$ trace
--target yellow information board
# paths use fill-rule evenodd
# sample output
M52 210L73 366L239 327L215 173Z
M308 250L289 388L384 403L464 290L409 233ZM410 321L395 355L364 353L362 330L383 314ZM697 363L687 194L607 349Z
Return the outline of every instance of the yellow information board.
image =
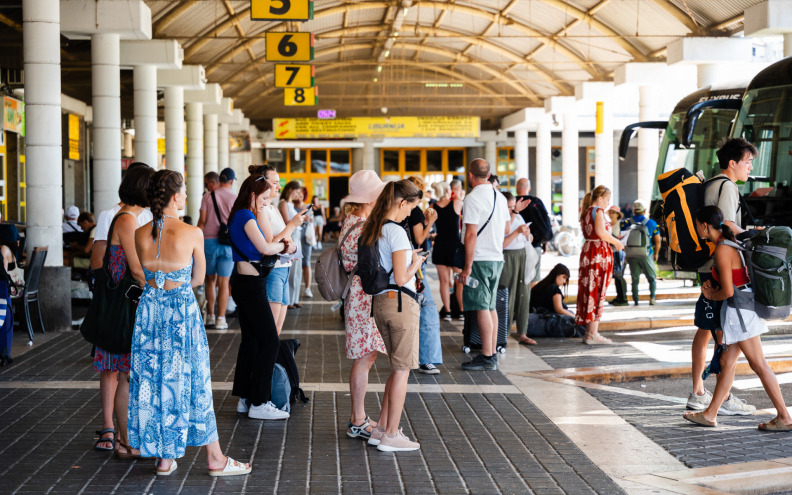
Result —
M297 65L275 64L275 87L284 88L290 87L297 88L306 88L314 86L314 78L315 70L313 65Z
M284 88L284 106L316 106L318 99L318 90L314 87L307 88Z
M314 38L312 33L296 32L268 32L265 37L266 55L267 61L308 62L313 60L314 51L313 47L314 43Z
M68 114L68 145L69 147L68 156L70 160L80 160L80 126L79 117L76 115Z
M465 137L474 138L479 136L480 126L480 117L353 117L349 118L324 119L312 118L273 118L273 126L277 139L304 139L376 137Z
M302 21L314 19L314 5L312 0L251 0L251 20L258 20Z

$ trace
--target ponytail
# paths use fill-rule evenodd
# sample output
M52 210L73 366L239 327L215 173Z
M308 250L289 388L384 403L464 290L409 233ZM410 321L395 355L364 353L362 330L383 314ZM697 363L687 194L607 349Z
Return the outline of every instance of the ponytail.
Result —
M580 216L580 221L582 221L585 216L586 212L596 200L605 195L610 194L610 190L604 185L599 185L590 192L585 195L582 201Z
M584 197L582 201L580 216L580 221L582 221L584 217L586 212L591 205L592 203L591 194L589 191Z
M382 229L387 221L388 212L402 200L406 200L410 201L419 197L420 191L409 178L394 182L387 182L382 192L378 197L371 213L363 226L360 238L360 244L365 247L371 247L381 236Z

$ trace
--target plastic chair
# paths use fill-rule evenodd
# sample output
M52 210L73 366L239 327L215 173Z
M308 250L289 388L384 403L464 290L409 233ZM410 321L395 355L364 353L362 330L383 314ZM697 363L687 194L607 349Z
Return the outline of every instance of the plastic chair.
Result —
M43 266L48 253L48 247L36 247L33 251L31 259L27 267L25 279L25 286L21 298L24 308L25 320L30 340L28 345L32 345L33 339L33 327L30 315L30 304L35 302L37 307L39 322L42 332L46 334L41 311L39 293L39 287Z

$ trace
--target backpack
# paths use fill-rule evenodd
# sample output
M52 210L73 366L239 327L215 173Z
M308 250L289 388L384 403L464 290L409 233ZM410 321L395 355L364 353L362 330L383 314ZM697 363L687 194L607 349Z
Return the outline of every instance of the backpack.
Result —
M728 241L722 241L745 254L744 259L751 282L751 287L754 294L754 310L758 316L764 319L786 319L792 312L792 228L784 226L775 226L764 229L749 239L742 245Z
M275 362L272 376L271 389L271 402L279 409L283 411L290 412L290 397L292 392L288 374L283 366Z
M627 259L643 258L647 256L649 251L649 232L647 226L650 218L644 218L643 222L637 223L631 222L631 223L625 247L625 254Z
M314 272L315 280L319 291L323 298L328 301L334 301L345 298L348 292L352 278L358 270L356 266L351 273L347 272L344 268L342 260L341 248L349 235L355 228L363 223L363 220L353 225L347 232L336 246L335 249L329 249L322 253L317 259Z
M662 199L662 219L665 225L665 238L668 248L668 259L675 270L695 270L703 265L714 253L715 245L700 238L695 228L694 215L703 204L705 185L698 177L685 168L680 168L665 173L658 176L658 184Z
M533 237L532 244L538 245L550 242L553 238L553 230L549 215L543 202L537 197L531 196L526 197L532 201L521 214L526 222L531 222L529 228Z
M281 365L284 369L287 375L290 386L290 393L288 397L288 402L293 403L296 399L303 403L310 401L300 387L299 371L294 357L297 350L301 345L298 339L281 339L279 351L276 361L276 365Z
M392 270L386 271L381 264L379 246L379 240L375 241L372 246L363 246L359 239L358 246L358 256L357 275L360 276L363 292L370 295L375 295L387 289L389 285L389 281Z

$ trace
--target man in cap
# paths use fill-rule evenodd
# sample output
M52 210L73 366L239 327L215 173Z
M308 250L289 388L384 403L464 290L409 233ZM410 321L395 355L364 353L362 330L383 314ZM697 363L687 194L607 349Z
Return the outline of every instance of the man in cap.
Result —
M78 224L77 220L80 214L80 211L78 207L74 205L67 207L64 216L65 220L62 225L62 232L64 233L79 232L83 232L82 228Z
M219 235L221 224L227 225L230 212L237 196L231 189L236 178L235 172L230 168L224 168L219 175L219 186L215 189L211 188L202 198L198 226L204 233L204 244L206 256L206 288L207 310L206 326L213 326L218 329L224 329L228 328L225 316L230 292L229 282L234 263L231 246L219 242ZM215 302L217 302L217 311L215 314Z
M633 204L633 216L622 226L624 230L629 230L625 244L626 258L630 270L632 281L632 292L634 304L638 306L639 302L638 288L640 275L644 274L650 286L650 305L656 305L656 276L655 265L661 245L661 240L657 223L645 215L646 211L645 203L641 200L636 200Z

